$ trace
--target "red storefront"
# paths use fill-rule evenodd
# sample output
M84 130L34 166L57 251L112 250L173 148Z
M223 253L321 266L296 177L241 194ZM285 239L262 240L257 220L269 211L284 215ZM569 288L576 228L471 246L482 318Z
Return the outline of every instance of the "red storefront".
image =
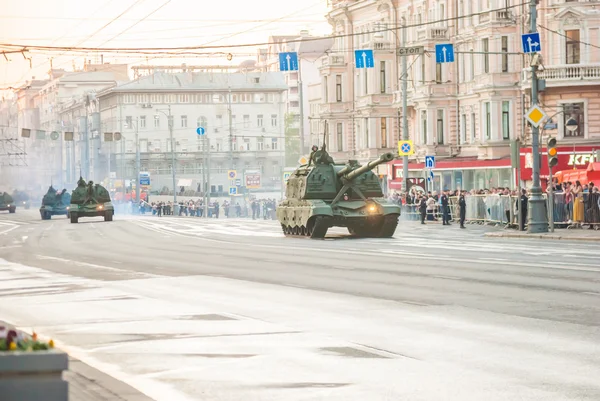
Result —
M595 162L595 151L600 149L600 145L594 146L557 147L558 153L558 164L553 169L553 173L560 171L577 169L582 170L586 170L590 162ZM532 167L533 163L532 158L531 148L523 148L521 151L520 163L521 169L521 179L530 185L532 178ZM549 177L546 148L544 146L541 150L541 161L540 177L544 190Z
M499 187L516 187L517 181L516 171L512 169L510 158L487 160L482 160L474 158L459 158L437 159L436 168L432 170L433 174L433 189L437 191L444 189L453 190L459 188L466 190ZM600 145L592 146L558 147L558 165L553 168L553 172L572 169L587 169L589 163L595 161L595 150L600 150ZM530 186L532 178L532 159L531 148L522 148L520 153L521 181L526 186ZM397 160L388 164L388 176L392 178L387 183L391 191L400 191L402 184L402 160ZM425 169L424 163L409 163L409 179L414 178L420 179L426 178L428 173ZM549 174L547 165L546 148L542 147L540 151L542 155L541 160L541 186L545 189ZM411 180L411 183L422 185L422 180Z

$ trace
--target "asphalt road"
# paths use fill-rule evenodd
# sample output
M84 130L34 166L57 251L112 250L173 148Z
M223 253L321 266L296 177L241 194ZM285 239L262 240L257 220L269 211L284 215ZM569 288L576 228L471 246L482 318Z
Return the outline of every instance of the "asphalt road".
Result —
M537 240L512 240L482 237L484 228L401 223L393 239L354 239L341 230L332 230L326 241L284 237L276 222L259 220L115 216L115 221L106 223L95 217L71 225L64 216L42 222L34 210L0 215L0 317L21 326L33 327L88 364L102 370L158 400L362 400L600 400L600 256L597 243Z

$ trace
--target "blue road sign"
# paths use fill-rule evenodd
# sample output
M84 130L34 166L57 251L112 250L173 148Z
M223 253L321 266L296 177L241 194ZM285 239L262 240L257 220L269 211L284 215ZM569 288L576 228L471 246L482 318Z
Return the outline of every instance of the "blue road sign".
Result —
M401 147L402 152L405 153L409 153L411 149L411 148L410 144L406 143L403 143Z
M235 185L237 186L241 186L241 178L240 180L239 178L235 180Z
M139 180L139 184L142 185L149 186L150 184L150 178L149 174L145 173L140 173Z
M229 190L229 195L237 195L237 187L230 187Z
M429 171L428 178L427 177L428 182L432 182L434 178L434 175L432 171Z
M435 164L436 164L434 156L426 156L425 159L425 167L429 169L431 169L435 168Z
M441 63L454 62L454 51L453 44L435 44L436 63Z
M295 52L286 52L282 53L279 53L279 57L280 71L294 71L298 70L298 54Z
M356 68L374 68L374 59L373 50L355 50L355 62Z
M205 131L206 132L204 127L199 127L196 129L196 133L201 136L205 135Z
M541 45L540 34L537 32L533 32L535 33L522 34L522 44L524 53L532 53L541 51Z

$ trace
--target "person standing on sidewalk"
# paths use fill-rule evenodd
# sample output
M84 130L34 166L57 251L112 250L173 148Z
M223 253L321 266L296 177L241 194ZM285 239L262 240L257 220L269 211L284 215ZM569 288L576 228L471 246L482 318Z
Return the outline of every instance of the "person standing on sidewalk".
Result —
M459 202L458 200L459 205L460 229L465 229L464 223L466 218L466 207L465 192L460 190L459 195Z
M425 221L427 209L427 199L428 199L426 195L423 195L421 199L419 204L419 208L421 220L421 224L425 224Z
M442 192L442 194L440 200L442 211L443 225L450 225L450 213L448 199L448 191L446 190Z

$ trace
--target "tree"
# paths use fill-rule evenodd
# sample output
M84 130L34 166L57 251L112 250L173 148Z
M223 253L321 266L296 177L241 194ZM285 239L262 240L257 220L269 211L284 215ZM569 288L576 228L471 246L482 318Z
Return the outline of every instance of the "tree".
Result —
M290 167L294 167L298 164L298 160L301 156L300 141L300 132L297 126L299 116L291 113L287 113L284 120L285 128L285 158L286 166Z

